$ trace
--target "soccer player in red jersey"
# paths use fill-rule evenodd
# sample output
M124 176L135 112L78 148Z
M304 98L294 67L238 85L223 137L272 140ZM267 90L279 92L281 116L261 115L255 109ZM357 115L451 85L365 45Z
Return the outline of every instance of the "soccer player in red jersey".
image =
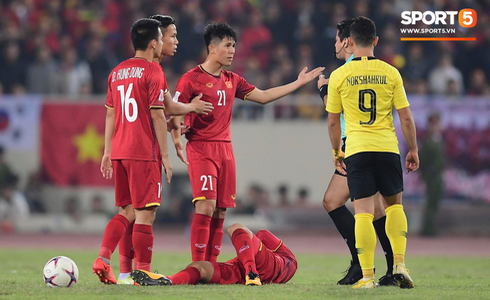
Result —
M107 110L105 132L105 146L101 166L101 172L105 178L115 177L115 200L120 212L111 219L105 230L101 250L93 265L93 272L98 275L101 282L112 285L117 283L110 264L110 258L121 238L133 221L133 242L135 253L135 263L137 268L149 271L152 256L153 238L152 226L155 216L155 212L161 201L161 164L165 169L167 182L171 183L172 169L168 156L167 137L167 127L164 112L164 94L166 89L166 82L161 69L153 64L153 59L160 55L163 44L159 21L144 18L137 21L131 26L131 39L136 52L134 57L124 61L114 68L108 79L108 91L106 103Z
M297 80L285 85L265 90L261 90L250 84L243 78L235 73L223 69L224 66L230 66L235 53L236 33L228 24L223 22L208 24L205 29L204 38L208 53L206 60L183 75L178 82L173 101L187 103L197 95L202 94L202 100L211 102L215 108L209 115L186 114L184 123L190 126L190 130L186 135L187 141L186 152L189 163L188 168L190 180L193 192L193 202L195 206L195 214L191 227L191 249L193 261L215 261L220 252L223 234L223 223L227 208L235 207L236 187L236 177L235 162L231 142L230 125L232 114L233 99L238 98L264 104L274 101L294 91L312 80L322 72L324 68L320 67L308 72L306 66L300 73ZM180 134L177 129L172 135L175 144L180 143Z
M211 103L200 100L201 95L196 96L190 103L182 103L173 101L167 86L165 86L164 95L165 114L168 121L173 116L179 116L177 120L181 120L180 116L192 112L199 114L206 114L212 111L213 107ZM178 43L177 36L177 31L174 19L170 16L159 15L157 14L148 18L160 21L160 27L163 36L162 39L163 44L160 56L153 59L155 66L163 72L160 63L165 56L173 56L176 52ZM120 265L120 272L118 280L118 284L133 284L132 280L129 276L133 266L134 250L132 246L132 233L133 223L131 223L119 243ZM187 163L183 153L184 148L182 142L175 145L178 157L185 163ZM168 131L177 129L170 126L174 122L168 122ZM180 127L180 121L176 124Z
M238 256L226 262L214 262L202 261L194 262L189 265L183 270L174 275L169 277L159 274L151 273L144 270L135 270L131 274L135 282L140 285L176 285L206 283L227 285L232 284L237 284L254 285L259 286L263 284L280 283L286 283L293 277L297 269L297 261L294 255L288 247L279 239L269 231L265 230L261 230L255 235L247 228L240 224L235 224L227 228L228 233L236 250Z

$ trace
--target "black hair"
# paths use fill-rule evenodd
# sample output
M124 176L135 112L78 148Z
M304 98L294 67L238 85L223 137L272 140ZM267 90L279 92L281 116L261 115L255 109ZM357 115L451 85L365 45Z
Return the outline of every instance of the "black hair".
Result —
M172 17L168 15L165 15L157 14L149 17L149 19L151 19L156 20L160 22L160 26L162 30L162 33L164 33L164 29L166 30L170 24L175 24L175 19Z
M208 24L205 28L204 35L204 39L207 50L209 54L209 45L212 43L217 43L221 42L224 38L228 38L233 39L236 43L237 39L237 35L235 31L231 26L224 22L217 23L213 22Z
M340 40L341 41L342 41L346 38L350 37L350 27L354 22L357 19L355 18L349 18L344 20L343 20L337 24L338 35Z
M133 23L131 27L131 39L133 46L135 50L146 50L150 41L153 40L158 40L159 33L158 30L160 25L159 21L147 18L142 18Z
M350 27L350 34L356 45L363 47L367 47L372 45L376 37L376 28L375 24L371 19L364 17L357 17L353 23Z

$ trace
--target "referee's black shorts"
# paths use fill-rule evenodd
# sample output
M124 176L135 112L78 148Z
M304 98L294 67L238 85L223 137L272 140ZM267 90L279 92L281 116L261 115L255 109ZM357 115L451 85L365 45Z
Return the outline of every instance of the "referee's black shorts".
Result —
M342 144L341 148L342 152L346 153L345 152L345 148L346 138L345 136L343 139L342 137ZM341 173L336 169L335 168L334 174L339 175L345 177L347 176Z
M393 196L403 191L403 180L401 163L399 154L387 152L360 152L346 158L345 162L347 169L347 175L348 185L351 196L354 200L360 199L372 196L379 191L384 196Z

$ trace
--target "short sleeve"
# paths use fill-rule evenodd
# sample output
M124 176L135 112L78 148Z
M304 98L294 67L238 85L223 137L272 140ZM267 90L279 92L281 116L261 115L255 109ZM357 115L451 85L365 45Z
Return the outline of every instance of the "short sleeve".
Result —
M245 100L246 98L256 87L250 84L242 77L236 74L234 74L236 77L237 86L235 96L236 97L240 99Z
M111 87L112 75L113 77L112 72L111 74L108 78L108 86L106 99L105 104L105 106L109 108L113 108L112 87L111 89Z
M403 81L401 76L397 69L396 71L395 69L394 82L394 92L393 97L394 105L396 109L400 109L409 106L409 104L403 84Z
M192 86L189 81L187 76L183 75L178 81L175 93L173 99L174 102L189 103L193 97L193 90Z
M164 95L166 87L166 80L163 72L156 70L152 68L152 73L149 79L148 85L149 91L148 90L149 100L149 107L152 108L164 107Z
M339 83L338 74L337 72L333 72L330 77L329 81L328 90L328 97L326 109L328 112L335 113L341 113L342 111L342 106L339 87Z

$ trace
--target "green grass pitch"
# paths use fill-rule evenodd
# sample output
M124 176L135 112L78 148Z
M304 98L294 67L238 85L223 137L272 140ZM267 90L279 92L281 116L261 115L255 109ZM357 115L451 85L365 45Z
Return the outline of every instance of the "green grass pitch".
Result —
M385 287L372 290L353 290L349 287L334 285L343 276L342 272L347 266L349 258L344 256L297 254L299 268L295 276L290 282L284 285L267 285L260 287L204 285L189 286L151 287L125 286L106 286L98 282L97 277L90 272L93 259L98 255L96 251L58 251L52 250L24 250L10 249L0 251L0 299L163 299L244 299L248 300L257 299L265 300L274 299L415 299L490 299L490 261L488 257L452 257L416 256L407 258L407 265L416 284L415 289L405 290L393 287ZM42 270L46 261L57 255L64 255L73 259L78 265L80 274L78 283L70 288L50 288L45 285L42 278ZM155 252L153 258L152 267L163 274L172 274L184 268L189 262L190 254ZM376 257L377 279L386 271L384 257ZM118 273L117 251L114 256L114 265L116 277ZM221 260L232 258L232 252L220 255Z

